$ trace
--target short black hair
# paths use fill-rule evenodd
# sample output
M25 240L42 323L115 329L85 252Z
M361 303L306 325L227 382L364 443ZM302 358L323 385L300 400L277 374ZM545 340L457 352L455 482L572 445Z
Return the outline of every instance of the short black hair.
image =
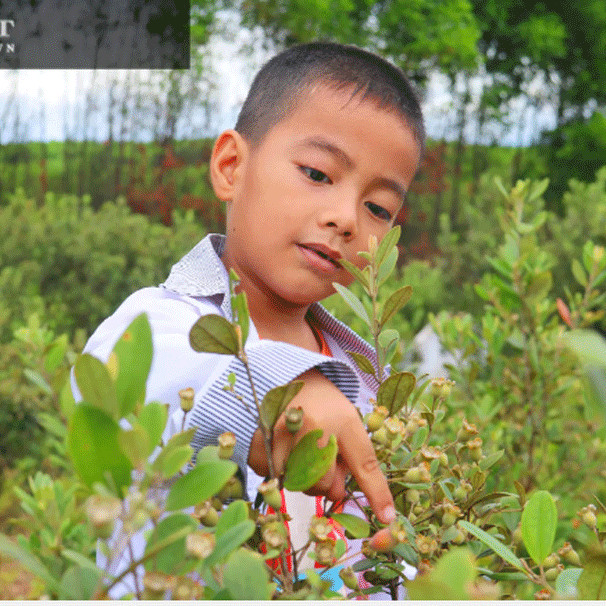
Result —
M338 90L352 88L352 97L357 96L375 101L380 109L394 110L399 113L413 133L422 153L425 141L425 130L419 97L412 83L400 69L379 56L355 46L328 42L314 42L293 46L273 57L257 73L237 119L235 129L253 144L259 143L273 126L286 117L295 109L297 103L311 85L321 82Z

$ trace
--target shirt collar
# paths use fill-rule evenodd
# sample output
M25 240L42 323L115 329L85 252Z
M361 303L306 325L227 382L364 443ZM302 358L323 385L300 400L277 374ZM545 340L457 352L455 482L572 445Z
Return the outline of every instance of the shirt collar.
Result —
M218 234L209 234L173 266L165 282L160 286L183 295L194 297L210 297L218 295L221 300L221 307L226 313L227 317L231 317L231 308L229 296L229 277L226 269L221 259L225 244L225 236Z

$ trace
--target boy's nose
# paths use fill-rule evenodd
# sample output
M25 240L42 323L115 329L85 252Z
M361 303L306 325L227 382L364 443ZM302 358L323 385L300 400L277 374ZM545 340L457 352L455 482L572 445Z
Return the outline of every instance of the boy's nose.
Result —
M347 239L351 239L357 232L358 213L356 200L352 197L344 197L343 199L329 201L327 207L323 211L321 218L322 225L335 230L340 235Z

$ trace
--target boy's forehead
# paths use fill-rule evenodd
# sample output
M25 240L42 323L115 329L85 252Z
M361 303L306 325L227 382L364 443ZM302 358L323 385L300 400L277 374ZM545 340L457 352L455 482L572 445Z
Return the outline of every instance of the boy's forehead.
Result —
M345 85L318 80L312 82L301 88L295 97L291 98L287 108L278 113L282 114L274 123L270 129L283 122L291 122L295 124L304 117L308 118L308 114L314 112L320 115L337 114L347 111L349 118L356 119L356 110L362 107L371 109L379 114L386 113L397 118L406 129L413 132L408 119L395 105L382 103L379 99L371 95L366 95L364 90L359 90L352 84ZM368 129L372 129L372 123L364 122ZM367 119L360 117L360 121Z

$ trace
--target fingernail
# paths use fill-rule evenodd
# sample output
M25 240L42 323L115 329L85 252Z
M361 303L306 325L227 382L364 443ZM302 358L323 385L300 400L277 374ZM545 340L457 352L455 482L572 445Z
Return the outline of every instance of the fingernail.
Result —
M384 523L388 523L396 519L396 511L394 507L392 506L388 506L383 509L382 514L382 520Z

